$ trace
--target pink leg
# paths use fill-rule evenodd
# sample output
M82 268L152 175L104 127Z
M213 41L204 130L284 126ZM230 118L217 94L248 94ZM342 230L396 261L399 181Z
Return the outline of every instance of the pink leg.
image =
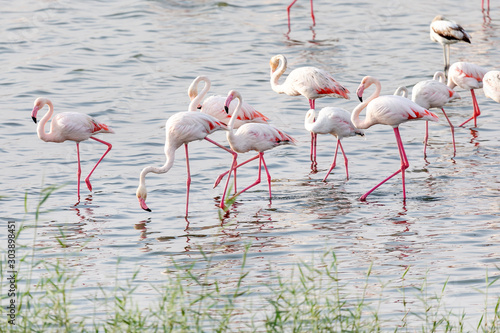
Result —
M311 8L311 15L313 23L313 26L315 26L315 19L313 7L313 0L310 0Z
M186 203L186 218L188 215L188 211L189 197L191 181L190 168L189 159L188 148L188 144L184 144L185 146L186 161L187 173L186 188L187 186Z
M225 199L227 191L231 176L232 171L236 168L237 164L236 160L236 156L233 156L233 158L226 183L221 200L220 205L220 206L223 210L225 207Z
M333 169L336 165L336 160L339 146L340 142L340 140L337 140L337 144L336 147L333 161L330 167L323 180L323 182L326 182L326 180L329 175Z
M261 171L263 159L263 152L260 152L258 153L259 161L258 177L257 179L254 183L250 185L238 193L237 195L239 195L251 188L255 186L261 182ZM270 185L270 179L269 181L269 187ZM234 197L235 196L231 197L234 198ZM267 170L267 167L266 168ZM269 176L269 173L268 174Z
M444 109L445 108L441 108L442 112L449 124L451 133L452 134L453 150L454 154L452 155L455 156L456 152L455 140L454 131L454 127L448 117Z
M289 33L291 29L290 26L291 28L290 21L290 11L291 7L295 4L297 0L293 0L293 2L287 7L288 23L288 33Z
M406 156L402 142L400 136L399 130L396 126L394 129L395 134L401 161L401 165L400 169L395 172L384 180L369 191L362 196L360 198L361 201L366 201L367 196L370 194L381 185L396 175L401 172L402 173L402 177L403 189L404 199L406 199L405 184L405 170L409 167L409 163Z
M271 201L272 196L271 191L271 177L264 159L263 154L265 153L261 152L260 155L261 160L266 172L268 182L269 194L269 198Z
M94 137L89 137L108 146L107 150L106 151L99 160L89 174L85 180L86 183L89 190L92 191L92 187L89 180L92 174L102 160L107 154L110 150L111 150L112 146L111 144L102 140L98 139Z
M223 149L233 155L233 156L236 161L237 155L237 153L230 149L225 147L222 145L212 140L207 137L204 139L219 147ZM219 176L214 185L215 188L222 179L228 172L226 172ZM234 172L234 188L236 194L236 169Z
M220 182L223 178L225 176L232 170L230 169L219 176L216 180L213 187L215 188ZM260 156L256 155L248 160L237 165L235 168L236 169L248 163L249 162L254 160L258 158Z
M424 145L424 157L426 157L426 150L428 142L428 121L426 121L425 124L425 128Z
M77 185L78 203L80 200L80 188L81 170L80 157L79 148L79 144L78 142L76 143L77 149L77 160L78 164L77 175L78 181Z
M478 104L475 96L474 89L471 89L471 94L473 102L473 113L472 117L467 120L460 125L458 126L460 127L464 126L466 123L473 119L474 119L474 127L477 127L477 123L476 119L480 114L480 112Z
M311 169L312 173L316 173L317 171L317 165L316 152L317 138L317 134L311 132L311 150L310 154L311 164Z

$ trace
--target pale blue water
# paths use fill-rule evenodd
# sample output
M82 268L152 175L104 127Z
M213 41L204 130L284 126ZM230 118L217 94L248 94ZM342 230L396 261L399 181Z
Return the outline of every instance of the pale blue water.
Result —
M292 12L292 32L286 38L286 2L274 1L217 2L213 1L127 1L111 2L26 1L10 3L1 13L0 44L0 101L3 120L0 125L2 221L12 220L32 226L41 187L66 184L46 201L36 229L36 258L54 261L63 258L86 282L73 291L85 314L86 295L97 292L99 286L114 288L116 271L123 282L139 267L140 302L155 298L150 285L161 284L173 259L180 263L202 260L201 251L213 256L213 274L229 285L237 278L245 245L251 243L247 264L250 282L265 281L270 267L286 275L299 260L307 261L329 249L336 251L340 273L348 288L357 290L369 265L373 263L373 291L376 295L379 281L397 280L410 265L409 278L427 277L431 293L449 279L445 301L447 309L465 309L475 325L484 308L485 296L470 291L484 288L485 275L498 276L499 248L500 145L497 138L499 105L476 91L482 112L476 129L456 128L457 156L452 160L451 136L444 119L431 127L427 160L422 155L424 124L418 121L400 126L410 166L407 172L407 201L403 202L400 176L393 179L374 192L365 204L357 198L400 166L393 132L390 127L376 126L366 130L366 138L344 139L351 179L346 181L342 158L326 184L321 181L333 157L334 137L320 136L318 151L320 173L309 174L309 135L302 125L308 106L306 98L275 94L269 85L269 59L276 54L286 54L291 69L309 64L328 70L351 91L351 101L328 98L317 100L317 107L338 106L351 110L358 104L354 92L365 74L380 78L383 94L391 94L400 85L411 87L442 69L442 47L430 41L428 27L434 15L442 14L461 23L472 36L472 44L453 44L450 58L498 69L500 6L493 4L490 22L484 20L479 1L457 4L453 1L341 2L315 1L317 25L312 32L308 1L298 1ZM184 219L186 178L184 150L178 149L175 166L165 175L147 175L149 213L141 210L135 196L139 173L145 165L163 166L164 122L172 113L188 110L187 88L196 75L210 76L213 94L226 95L230 89L238 89L245 99L300 142L296 146L280 147L265 154L273 180L273 201L269 204L266 181L240 197L221 225L217 207L222 188L211 189L214 179L229 167L230 155L204 141L190 144L192 178L189 223ZM52 99L56 112L75 111L90 114L115 129L115 135L98 135L114 145L92 178L94 193L89 193L82 181L82 201L76 208L76 151L74 142L56 144L39 141L30 114L35 99L41 95ZM392 288L385 290L381 311L392 324L403 317L400 292ZM471 94L463 90L461 99L446 107L453 123L459 124L472 114ZM81 143L83 175L87 174L106 147L96 142ZM256 165L239 170L239 185L252 183L256 176ZM19 243L33 245L33 232L24 232ZM494 285L489 292L493 303L499 295L500 286ZM225 144L225 133L214 133L212 139ZM24 192L28 192L28 214L24 214ZM62 248L57 240L62 231L67 248ZM1 238L0 248L5 249L6 239Z

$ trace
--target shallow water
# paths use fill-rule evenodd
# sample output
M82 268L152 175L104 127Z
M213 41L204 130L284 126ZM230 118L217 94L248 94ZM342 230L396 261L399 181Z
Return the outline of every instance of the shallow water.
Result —
M309 174L309 138L302 124L308 107L306 98L275 94L269 84L269 59L276 54L286 54L291 69L308 64L326 69L351 91L351 101L327 98L317 100L317 107L338 106L351 110L357 105L354 92L365 74L380 78L383 94L391 94L400 84L409 87L442 69L442 47L429 40L428 25L435 15L442 14L461 23L471 35L473 44L452 44L451 58L495 69L500 53L498 20L500 7L492 5L490 20L482 14L478 0L456 6L454 1L387 2L374 1L333 3L315 0L316 26L311 31L308 1L299 1L292 11L292 30L287 39L285 3L274 1L248 1L238 4L210 1L129 1L78 3L58 1L12 3L2 15L0 98L3 120L0 124L2 200L2 218L32 226L41 187L66 184L47 199L37 224L35 245L37 258L48 260L62 258L84 277L85 285L73 291L85 305L84 295L98 291L98 286L114 286L116 270L124 282L140 266L141 302L154 297L150 285L162 282L173 258L180 263L202 260L202 252L213 256L214 274L229 284L238 275L245 246L250 243L247 265L253 283L265 281L270 268L286 273L300 260L307 261L330 248L338 255L340 274L354 291L373 262L373 276L381 281L398 280L409 266L409 276L423 277L439 290L448 278L446 302L449 309L466 309L477 320L484 309L484 296L470 291L484 286L485 274L498 275L499 245L500 180L497 104L476 91L482 112L476 128L456 128L457 156L452 158L451 136L444 119L430 125L430 146L422 157L424 122L403 123L401 131L410 166L406 174L407 200L403 201L400 177L396 177L371 194L365 203L357 198L398 168L400 162L392 129L379 125L366 130L366 138L347 138L343 142L349 161L350 180L346 180L342 158L326 183L321 182L334 154L335 140L330 136L319 136L318 157L320 173ZM141 210L135 196L139 173L147 165L163 166L164 123L171 114L188 109L187 87L197 75L210 76L213 94L226 95L231 88L239 90L245 100L298 140L298 144L265 152L272 179L273 200L268 202L266 181L240 197L221 223L217 206L223 188L211 189L215 177L229 167L230 155L204 141L189 144L192 177L189 218L184 220L186 175L184 149L177 150L175 166L165 175L147 175L149 213ZM54 102L55 112L72 111L87 113L114 128L115 134L98 136L114 145L92 177L94 192L90 194L82 181L82 201L76 207L76 151L74 142L58 144L39 141L30 114L35 98L44 95ZM445 108L454 124L462 123L473 112L470 93L461 91L462 98ZM106 147L94 141L80 144L85 177ZM383 312L396 321L402 317L399 290L385 290ZM256 177L255 163L238 171L239 184L250 184ZM18 241L33 245L33 228ZM215 133L211 138L225 144L225 133ZM67 248L62 248L57 240L62 231ZM498 295L500 286L493 285L489 295ZM29 213L24 214L25 194Z

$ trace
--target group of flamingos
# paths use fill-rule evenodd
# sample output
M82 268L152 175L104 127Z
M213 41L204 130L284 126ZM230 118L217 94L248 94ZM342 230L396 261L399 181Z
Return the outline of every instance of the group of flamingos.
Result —
M471 63L457 62L449 66L449 44L464 41L470 43L470 37L461 26L439 15L432 22L430 28L430 38L444 46L445 71L448 75L447 82L444 72L437 72L432 80L420 81L412 88L412 99L407 99L408 92L404 86L392 95L380 96L381 82L372 76L365 76L355 92L361 103L351 112L337 107L326 107L316 112L315 100L327 96L349 99L349 91L332 77L327 71L314 67L302 67L292 70L281 85L278 81L287 69L287 58L282 55L273 56L270 61L271 87L275 92L292 96L302 95L308 99L309 108L304 121L305 127L311 134L311 170L317 173L316 152L317 134L332 134L338 138L333 162L323 179L324 182L336 164L337 154L339 147L343 154L347 178L349 178L348 162L341 143L341 138L364 134L363 130L379 123L393 127L401 162L400 168L360 197L362 201L383 183L401 172L404 198L406 200L405 171L409 166L399 131L399 124L415 120L438 121L438 116L427 109L434 108L441 109L450 126L453 142L453 154L456 152L453 126L442 106L459 96L453 89L457 86L471 91L473 108L472 116L461 125L473 120L475 128L480 111L473 89L484 88L484 95L500 103L500 71L490 71ZM268 118L243 101L242 95L238 91L230 90L227 97L213 96L204 99L210 88L210 80L204 76L198 76L189 87L188 94L191 100L187 111L175 113L166 121L165 164L161 167L147 166L139 175L139 185L136 192L141 208L151 211L146 204L147 193L145 179L148 173L166 173L173 166L175 151L184 144L186 155L187 175L186 216L188 215L189 193L191 180L189 162L188 143L203 139L232 154L232 162L228 170L216 179L214 188L227 176L220 207L225 210L231 175L234 179L234 197L260 183L262 166L265 170L271 199L271 177L264 159L264 152L275 147L295 143L295 139L281 130L268 123ZM41 97L36 99L31 116L36 124L38 111L48 104L49 110L38 123L37 133L40 139L47 142L75 141L77 146L78 166L78 200L80 200L80 180L81 172L79 150L79 143L90 138L107 145L107 149L84 181L91 192L90 177L103 158L112 148L111 144L95 137L99 133L113 133L112 129L87 115L73 112L59 113L52 119L49 132L45 132L45 126L54 113L53 103L48 99ZM238 192L236 188L236 172L239 167L255 159L259 160L258 175L255 182ZM218 130L226 131L230 148L214 141L207 136ZM257 155L241 163L237 163L238 154L256 150ZM364 99L364 92L374 84L375 90L369 97ZM424 154L429 130L426 126ZM360 113L366 109L365 119L360 119ZM203 88L198 94L198 86L203 82Z

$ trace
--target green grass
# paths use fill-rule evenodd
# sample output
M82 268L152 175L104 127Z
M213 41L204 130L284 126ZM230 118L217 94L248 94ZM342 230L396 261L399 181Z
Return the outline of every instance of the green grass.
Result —
M474 291L486 299L482 315L475 325L465 324L468 320L466 310L451 311L444 306L449 281L445 281L437 294L432 293L426 277L409 279L410 267L399 278L392 281L378 281L374 289L376 267L367 267L364 280L354 289L351 281L341 278L338 259L332 250L315 257L310 263L301 262L285 273L270 271L267 279L259 284L251 275L247 262L248 246L240 258L241 265L232 274L229 282L213 273L214 262L207 254L197 263L182 265L174 262L161 283L150 285L149 301L145 307L141 300L144 296L138 289L146 283L137 279L140 271L136 270L126 280L119 273L120 262L116 264L115 288L93 288L92 295L87 295L85 302L89 308L81 312L81 291L75 297L71 290L82 285L82 277L77 268L69 267L62 259L51 263L37 260L35 255L28 255L18 259L17 317L15 326L7 324L5 304L9 301L5 291L7 287L5 266L0 267L1 306L0 311L0 332L370 332L388 331L393 332L500 332L500 299L498 295L490 295L489 290L499 279L486 272L484 288ZM400 293L401 313L388 316L382 310L388 299L383 292L389 288ZM52 190L56 186L42 192L41 199L45 201ZM44 202L40 202L37 206L37 213ZM63 233L59 244L64 245ZM21 226L17 232L23 232Z

